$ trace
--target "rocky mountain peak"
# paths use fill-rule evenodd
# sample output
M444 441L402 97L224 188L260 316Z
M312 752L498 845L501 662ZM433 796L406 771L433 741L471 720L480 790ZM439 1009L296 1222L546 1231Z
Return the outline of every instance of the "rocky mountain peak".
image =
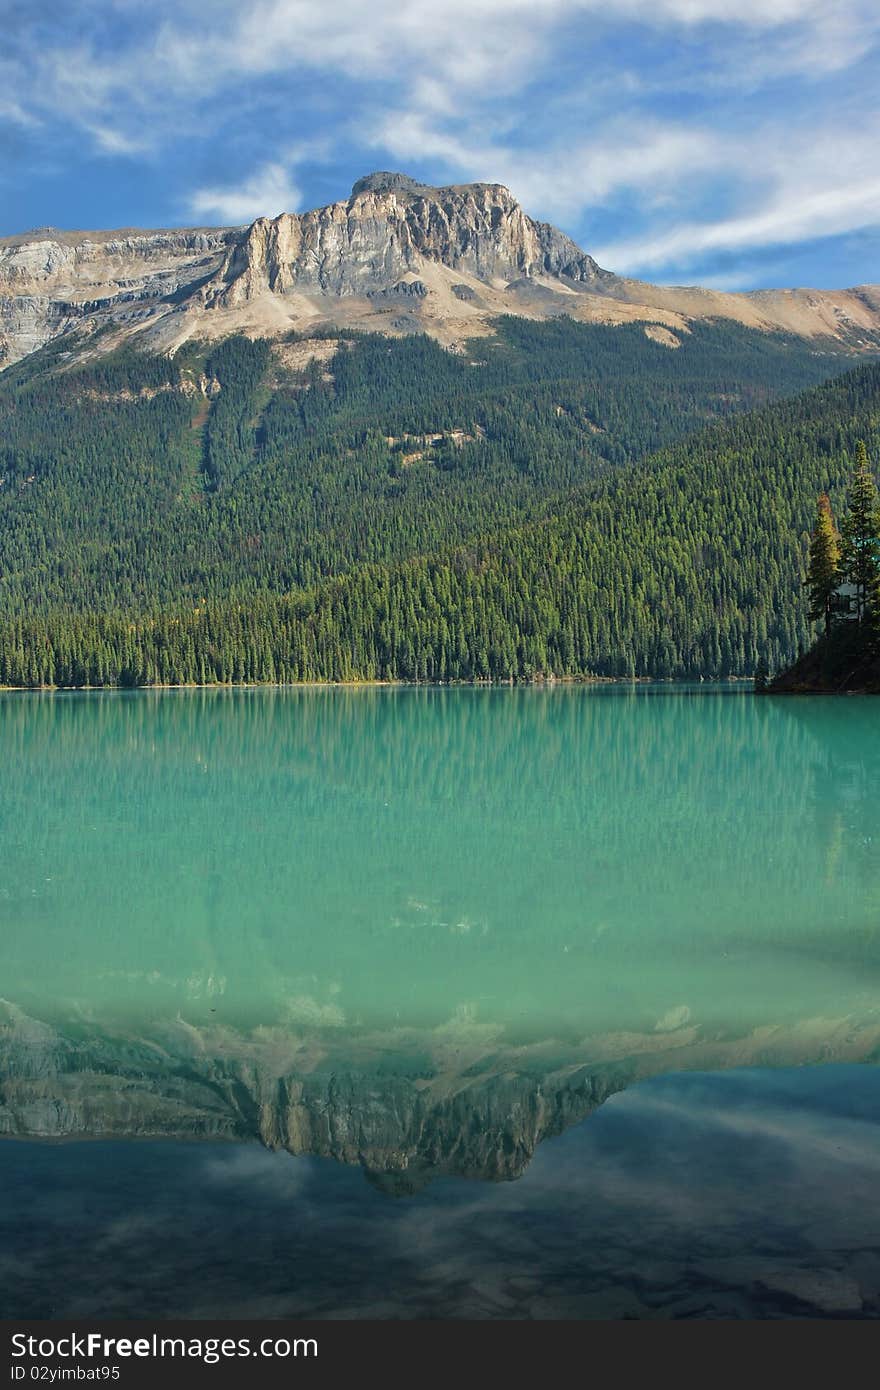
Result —
M374 193L397 192L420 194L430 191L430 187L401 172L378 171L366 175L357 180L351 189L351 197L355 198L364 193Z
M210 306L233 308L267 293L284 296L297 291L312 295L369 298L398 291L408 278L436 267L499 290L511 283L545 277L589 284L612 279L570 239L550 225L533 221L503 185L483 183L429 187L402 173L377 172L356 181L351 199L298 215L286 213L275 219L258 219L232 251L205 302Z
M382 333L426 332L456 351L488 331L502 314L543 319L563 314L589 322L645 321L647 334L670 347L692 318L725 317L750 327L845 341L857 351L874 351L880 326L880 291L873 285L846 291L763 291L747 294L655 286L611 275L555 226L532 219L505 185L481 182L431 187L402 171L372 171L356 181L348 198L299 214L257 219L250 227L68 231L47 227L0 238L0 370L59 337L69 337L73 353L101 328L99 351L136 336L149 350L172 353L190 337L221 338L237 332L272 337L324 323Z
M487 182L474 182L438 186L425 184L402 172L378 171L366 175L357 180L352 188L351 199L356 198L368 193L381 194L393 193L442 201L444 195L453 193L464 194L471 192L477 195L484 190L490 190L499 202L512 203L518 202L505 185Z

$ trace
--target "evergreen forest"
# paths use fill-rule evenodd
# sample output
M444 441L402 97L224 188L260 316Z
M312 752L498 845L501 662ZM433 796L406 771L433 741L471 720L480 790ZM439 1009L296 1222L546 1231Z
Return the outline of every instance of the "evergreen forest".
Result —
M78 357L56 343L0 376L0 685L33 687L318 680L497 680L598 676L678 677L751 675L763 657L777 670L813 639L816 621L800 598L817 492L841 505L861 439L875 452L880 439L880 366L838 351L726 324L696 324L671 348L635 324L616 327L507 319L495 336L452 354L428 339L327 332L313 358L295 336L278 345L238 338L183 347L172 360L129 350Z

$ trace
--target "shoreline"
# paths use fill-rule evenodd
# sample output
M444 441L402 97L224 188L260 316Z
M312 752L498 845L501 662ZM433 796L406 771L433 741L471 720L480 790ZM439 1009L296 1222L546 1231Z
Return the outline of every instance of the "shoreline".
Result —
M873 641L862 636L859 630L849 632L844 625L823 636L793 664L768 681L764 693L772 695L880 695L880 656Z
M767 696L810 697L814 696L823 697L844 697L851 696L860 697L880 695L880 686L872 686L845 688L825 686L795 685L787 685L777 686L770 685L764 690L756 693Z
M700 677L657 677L563 676L543 679L484 679L449 681L412 681L400 679L356 679L345 681L166 683L156 682L137 686L99 685L56 686L52 685L30 686L0 685L0 694L140 693L152 691L201 690L210 691L328 689L342 690L359 689L536 689L560 686L618 686L651 685L685 686L752 685L753 676Z

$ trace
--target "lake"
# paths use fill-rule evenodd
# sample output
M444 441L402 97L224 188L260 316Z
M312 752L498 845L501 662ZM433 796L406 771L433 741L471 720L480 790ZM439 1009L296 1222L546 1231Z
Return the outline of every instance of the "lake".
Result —
M0 696L0 1136L0 1208L0 1316L880 1317L880 1072L880 967L880 727L875 699L758 699L739 686L559 686L521 688L260 689Z

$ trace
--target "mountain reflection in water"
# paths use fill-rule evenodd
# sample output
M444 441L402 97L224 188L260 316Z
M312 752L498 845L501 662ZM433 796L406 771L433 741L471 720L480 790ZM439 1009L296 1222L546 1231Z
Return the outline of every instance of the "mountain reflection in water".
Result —
M6 1317L376 1317L525 1318L880 1317L880 1072L875 1067L826 1067L665 1076L610 1098L588 1121L543 1144L517 1183L478 1183L444 1177L403 1202L373 1190L357 1168L327 1160L270 1153L256 1145L168 1143L0 1144L0 1311Z
M405 1196L441 1174L503 1181L521 1176L541 1141L582 1120L607 1099L642 1078L673 1071L866 1059L880 1048L880 1010L856 1012L862 996L854 994L850 1009L836 1018L808 1018L782 1026L772 1020L743 1036L695 1026L673 1013L649 1034L632 1031L518 1045L465 1017L433 1030L399 1029L380 1034L336 1028L262 1026L245 1033L217 1024L197 1027L182 1018L140 1024L138 1032L107 1031L86 1016L60 1027L29 1017L15 1007L0 1004L0 1134L22 1138L95 1138L258 1139L267 1147L361 1164L376 1187Z
M21 1142L0 1145L0 1284L11 1315L192 1313L489 1316L650 1316L674 1313L875 1315L878 1258L865 1195L877 1177L878 1070L851 1066L880 1057L880 800L876 703L866 700L759 701L738 690L630 689L186 692L0 699L0 930L0 1134ZM101 1260L76 1289L65 1261L92 1248ZM362 1257L363 1289L343 1273Z

